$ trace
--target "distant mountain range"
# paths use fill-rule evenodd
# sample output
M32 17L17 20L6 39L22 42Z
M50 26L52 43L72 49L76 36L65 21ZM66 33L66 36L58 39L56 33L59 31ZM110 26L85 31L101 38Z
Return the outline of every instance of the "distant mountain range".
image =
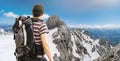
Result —
M91 28L87 29L83 28L86 30L90 33L96 38L104 38L108 40L113 44L111 45L115 45L119 43L120 41L120 29L89 29ZM11 33L12 29L12 25L0 25L0 29L5 29L3 30L7 32L10 31Z
M93 35L94 35L95 38L102 38L100 37L107 39L108 40L114 45L118 44L120 41L120 29L86 29Z
M9 32L7 31L12 31L12 25L0 25L0 29L4 29L4 31Z

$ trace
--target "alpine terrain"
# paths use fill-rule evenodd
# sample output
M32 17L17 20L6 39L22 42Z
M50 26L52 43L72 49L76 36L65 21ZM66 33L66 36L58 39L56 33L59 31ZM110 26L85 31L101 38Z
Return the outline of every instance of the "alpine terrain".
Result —
M61 20L58 16L54 15L50 17L46 23L47 24L50 31L49 30L49 35L47 36L51 39L48 39L52 46L51 48L52 48L54 59L56 61L94 61L92 60L100 61L104 61L104 60L101 60L100 59L101 56L106 55L108 55L105 53L112 50L113 51L116 51L113 49L117 47L112 48L114 47L110 44L110 42L105 39L101 37L102 38L97 39L90 34L87 30L77 29L69 29L66 24L62 21ZM113 54L112 52L110 56L113 56L113 57L108 57L108 59L115 57L114 56ZM109 61L111 60L104 59L106 60L105 61ZM115 60L110 59L112 60L111 61L113 61ZM116 56L119 57L119 55ZM120 50L119 48L118 50Z
M120 61L120 44L116 45L117 46L112 46L111 42L110 42L107 40L101 37L99 38L94 37L93 34L89 33L89 31L83 29L69 28L58 16L54 15L50 17L49 18L46 23L49 29L48 37L47 37L52 53L52 55L54 59L54 61ZM4 28L0 28L0 43L1 41L0 46L0 61L16 61L14 54L15 48L15 41L13 39L13 33L10 31L5 31ZM7 60L6 58L7 56Z

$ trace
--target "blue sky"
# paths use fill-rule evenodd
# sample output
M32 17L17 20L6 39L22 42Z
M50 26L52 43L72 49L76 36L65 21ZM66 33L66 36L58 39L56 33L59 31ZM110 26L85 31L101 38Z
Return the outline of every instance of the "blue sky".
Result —
M14 22L15 17L23 15L32 15L31 11L33 6L36 4L42 4L44 6L45 10L45 14L48 16L55 15L53 14L60 16L61 19L66 23L68 24L66 25L77 25L82 24L93 25L97 25L114 24L118 24L119 26L120 22L120 0L22 0L24 1L20 0L1 0L0 5L0 24L13 24Z

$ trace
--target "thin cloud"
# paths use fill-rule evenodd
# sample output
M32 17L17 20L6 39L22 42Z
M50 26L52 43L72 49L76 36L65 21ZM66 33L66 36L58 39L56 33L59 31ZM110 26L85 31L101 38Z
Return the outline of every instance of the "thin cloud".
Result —
M82 24L78 25L73 25L68 27L75 28L79 28L92 29L120 29L120 25L112 24L100 25L91 25Z
M0 9L0 13L3 13L4 12L3 8L1 11Z
M5 13L2 15L9 17L16 18L18 17L21 16L12 12L7 12L9 13ZM42 21L43 20L47 20L49 17L49 15L47 14L43 14L45 15L41 16ZM28 14L22 14L24 15L20 15L26 17L28 16L33 17L33 16Z
M45 20L47 20L50 16L47 14L42 14L44 15L40 17L40 19ZM34 17L32 15L24 14L25 15L21 15L27 17L27 16Z
M25 14L21 16L28 17L26 16L34 17L31 15Z
M44 14L41 18L43 20L47 20L50 16L48 14Z
M9 13L4 13L3 15L8 17L17 18L19 15L12 12L7 12Z
M59 5L65 8L66 9L67 7L67 10L75 12L80 12L81 11L82 12L87 11L91 9L109 9L107 10L112 9L119 6L120 4L120 0L65 0L67 1L62 1Z
M119 6L120 4L120 0L92 0L93 4L95 4L97 6L101 6L107 8L114 8Z

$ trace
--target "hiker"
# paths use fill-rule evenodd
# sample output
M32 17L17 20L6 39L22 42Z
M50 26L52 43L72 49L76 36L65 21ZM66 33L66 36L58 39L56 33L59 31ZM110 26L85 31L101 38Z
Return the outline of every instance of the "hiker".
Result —
M39 52L39 49L42 47L39 47L40 44L42 43L42 44L44 51L47 55L49 59L49 61L53 61L53 60L50 49L47 39L47 35L48 31L47 25L42 21L39 21L35 22L34 20L39 20L40 18L44 13L44 9L42 5L38 4L34 6L32 12L33 16L33 29L34 41L37 47L38 46L38 48L37 57L36 61L44 61L40 59L42 58L40 57L44 57L44 54L41 55Z
M30 18L30 16L26 17L21 16L15 19L15 22L13 26L14 39L16 44L16 48L14 54L16 56L16 60L19 61L47 61L45 57L44 58L45 53L46 53L49 59L49 61L53 61L53 59L51 55L51 52L49 47L48 42L46 38L47 38L48 29L47 26L40 18L44 13L44 9L42 5L38 4L34 6L32 11L33 15L33 18Z

